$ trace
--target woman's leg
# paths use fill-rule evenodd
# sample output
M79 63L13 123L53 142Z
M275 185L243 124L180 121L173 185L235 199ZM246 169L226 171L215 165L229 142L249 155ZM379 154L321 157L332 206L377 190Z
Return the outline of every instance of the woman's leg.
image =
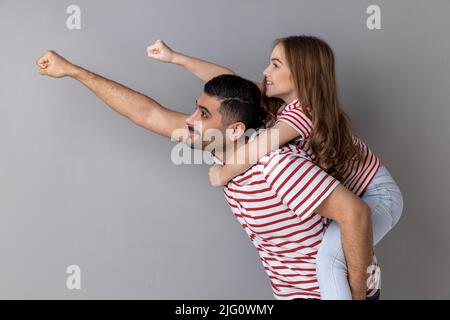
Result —
M340 228L337 223L331 222L324 235L317 257L316 263L318 280L322 299L351 299L351 291L348 283L346 261L343 253L340 235ZM385 236L387 232L393 228L400 218L403 207L403 199L400 190L386 168L381 167L363 195L362 198L372 210L372 222L374 241L375 245Z

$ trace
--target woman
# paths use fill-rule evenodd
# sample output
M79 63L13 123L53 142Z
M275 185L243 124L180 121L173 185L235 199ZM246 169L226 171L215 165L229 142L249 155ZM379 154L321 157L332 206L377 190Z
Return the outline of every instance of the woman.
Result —
M314 162L365 201L371 207L374 243L378 243L399 220L403 206L402 195L396 183L387 170L369 148L358 138L353 135L349 122L339 103L335 76L334 57L332 50L323 40L309 36L292 36L285 38L277 39L272 51L268 67L263 72L264 78L261 87L269 116L266 120L268 127L252 141L235 152L246 161L241 165L228 160L226 166L214 166L210 171L210 181L215 186L221 186L248 169L252 164L250 155L256 154L258 159L267 154L267 150L274 150L288 142L296 145L305 151ZM322 299L352 299L351 291L348 284L346 264L340 237L340 227L334 222L330 222L322 241L317 258L317 275ZM217 75L234 72L227 68L173 51L163 42L159 40L147 48L148 56L160 61L177 64L182 66L205 82ZM274 133L278 134L279 140L272 139ZM257 148L262 145L268 148Z

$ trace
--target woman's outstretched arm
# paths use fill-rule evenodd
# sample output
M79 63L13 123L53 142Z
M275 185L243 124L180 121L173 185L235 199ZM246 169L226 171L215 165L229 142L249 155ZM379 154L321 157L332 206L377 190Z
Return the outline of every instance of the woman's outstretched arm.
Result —
M162 62L175 64L181 66L204 82L206 82L215 77L224 74L236 74L233 70L201 59L189 56L173 50L161 40L158 40L148 47L147 50L148 56L154 59ZM261 86L257 83L259 87Z

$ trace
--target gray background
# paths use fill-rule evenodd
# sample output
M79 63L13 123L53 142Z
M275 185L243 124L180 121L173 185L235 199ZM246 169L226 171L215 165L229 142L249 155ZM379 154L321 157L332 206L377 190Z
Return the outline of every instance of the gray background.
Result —
M448 0L420 1L343 0L339 1L199 1L3 1L0 6L0 298L127 299L273 299L270 286L255 249L227 206L222 191L208 186L207 165L174 165L170 160L172 142L136 126L111 110L80 84L68 78L59 80L40 77L34 62L47 49L54 49L76 63L155 98L165 106L190 113L195 99L202 89L202 83L179 67L159 63L146 57L145 48L159 37L175 49L229 66L245 77L259 80L268 60L272 42L276 37L304 33L318 35L330 43L336 54L338 79L342 100L358 133L380 157L399 183L405 198L405 211L399 224L377 247L382 273L383 299L450 298L449 170L449 121L450 45L448 40L450 5ZM366 27L366 9L371 3L380 5L382 12L382 30L369 31ZM80 265L82 272L82 290L66 289L66 267L72 264ZM66 9L71 3L81 6L81 30L68 31Z

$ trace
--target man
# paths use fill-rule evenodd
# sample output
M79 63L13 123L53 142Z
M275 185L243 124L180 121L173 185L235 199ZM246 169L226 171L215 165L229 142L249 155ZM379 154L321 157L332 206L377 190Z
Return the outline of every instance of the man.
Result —
M257 249L271 282L275 298L280 299L307 298L319 298L320 294L315 273L315 258L322 236L324 227L321 216L334 220L341 225L342 240L349 273L349 283L354 299L366 299L366 271L372 259L372 235L369 206L307 159L301 150L289 145L270 153L249 170L231 181L224 190L227 201ZM203 93L197 98L197 108L193 114L188 115L165 108L151 98L73 64L54 52L49 50L37 62L40 74L56 78L68 76L79 81L89 89L114 110L138 125L166 137L172 137L174 131L181 132L177 139L194 147L211 150L218 162L225 159L226 149L221 146L230 145L235 149L245 138L245 130L259 128L264 122L264 111L261 106L259 89L251 82L233 75L223 75L206 82ZM209 130L219 131L222 135L206 145L204 137Z

